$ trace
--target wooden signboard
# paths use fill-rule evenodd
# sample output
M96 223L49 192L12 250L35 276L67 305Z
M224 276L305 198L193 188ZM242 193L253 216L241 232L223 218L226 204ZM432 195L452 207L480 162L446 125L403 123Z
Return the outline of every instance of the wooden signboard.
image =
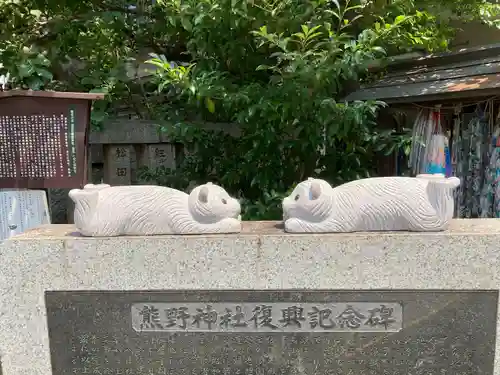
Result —
M27 188L31 189L48 188L78 188L87 182L87 148L90 118L90 111L92 100L103 99L103 94L70 93L37 91L13 91L0 92L0 188Z

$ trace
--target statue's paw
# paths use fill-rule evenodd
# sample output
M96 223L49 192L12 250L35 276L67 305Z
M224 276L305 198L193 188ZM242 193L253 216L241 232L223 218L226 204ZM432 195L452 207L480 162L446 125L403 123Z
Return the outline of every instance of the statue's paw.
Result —
M296 218L290 218L285 221L284 225L285 229L286 232L295 233L301 233L305 232L304 227L302 224L301 220Z
M430 180L442 180L446 179L446 176L444 174L438 173L434 173L436 174L420 174L415 177L419 179Z
M111 187L109 184L86 184L83 189L85 190L92 191L100 190Z
M78 197L83 190L81 189L71 189L68 194L68 195L72 200L73 198L74 197Z
M71 189L68 194L68 195L72 200L75 203L79 203L79 201L83 198L81 197L85 197L91 192L81 189Z
M75 203L80 200L86 200L88 196L89 197L94 195L95 194L95 190L89 189L71 189L68 194L69 196Z
M82 236L89 237L115 237L120 236L125 234L115 230L111 230L103 231L102 229L89 226L88 228L86 227L79 229L79 231Z
M237 219L233 218L228 218L224 219L219 222L220 226L220 233L240 233L241 231L241 221Z

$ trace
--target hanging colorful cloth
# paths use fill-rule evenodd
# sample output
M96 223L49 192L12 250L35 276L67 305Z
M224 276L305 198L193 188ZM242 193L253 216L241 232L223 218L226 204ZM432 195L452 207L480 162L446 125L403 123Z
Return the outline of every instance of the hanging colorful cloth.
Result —
M485 178L483 188L483 194L481 198L481 218L498 217L494 211L495 199L496 191L498 187L498 179L500 175L500 169L497 170L497 165L500 161L500 140L498 136L498 130L492 138L492 150L489 163L485 172Z
M446 155L445 150L447 147L448 141L446 136L442 134L442 131L440 118L441 116L439 108L432 112L432 117L431 130L433 131L428 149L426 154L427 164L425 172L432 174L446 174Z
M481 207L481 199L482 187L484 179L483 162L483 153L486 147L485 142L488 131L488 126L484 112L478 106L467 126L462 126L459 137L457 163L457 172L456 176L461 179L461 184L457 193L457 216L461 218L475 218L480 217Z
M430 114L430 111L426 109L420 109L420 110L415 120L413 127L411 146L410 152L408 160L408 166L412 175L416 175L420 173L422 166L425 162L424 157L427 144L425 137L428 122Z
M461 217L460 212L460 206L463 199L463 178L462 180L463 172L463 163L464 155L462 141L462 108L461 104L457 104L454 109L453 119L452 148L451 153L452 175L461 178L461 186L454 191L455 201L454 217Z
M490 161L485 171L482 193L480 200L481 208L481 218L489 218L493 217L493 209L495 197L495 190L496 170L495 161L498 157L497 153L496 148L497 137L493 137L492 140L493 146L491 154Z
M482 201L482 208L481 217L493 217L500 218L500 111L495 124L496 129L493 132L490 144L490 149L488 155L489 161L485 172ZM493 112L493 105L491 102L490 111ZM490 118L493 118L493 113L490 113Z
M488 115L487 117L489 122L487 138L486 146L483 151L484 169L482 191L480 199L481 208L480 217L483 218L489 218L494 217L494 199L495 191L494 193L496 176L494 161L496 152L497 136L493 130L494 126L493 113L493 102L487 102L485 111ZM491 138L487 139L491 133L492 134Z
M446 177L451 177L453 174L453 169L451 159L451 155L448 138L446 138L445 149L444 148L445 156L445 164L446 166L445 171Z
M490 161L490 165L493 167L495 172L494 191L493 209L492 207L493 217L500 218L500 130L498 130L495 137L495 147L492 154Z
M466 202L462 202L468 206L467 211L470 211L470 217L475 218L481 217L481 197L483 189L485 168L488 145L488 141L489 126L487 113L478 106L473 118L469 124L470 135L469 142L469 153L468 170L466 184Z
M430 146L428 154L428 162L426 170L426 173L433 174L446 174L446 155L445 151L447 144L447 139L445 135L439 134L434 134L431 139Z
M471 211L468 202L470 199L471 185L470 183L471 175L469 163L471 131L471 121L467 125L462 127L459 138L460 142L459 148L460 150L459 156L457 159L457 176L462 180L458 190L458 200L456 205L459 218L471 218Z
M472 133L471 148L472 146L471 153L472 183L473 195L471 203L472 217L477 219L481 214L481 206L480 201L484 179L483 156L484 148L486 144L485 141L485 131L488 125L485 119L485 113L482 111L478 111L478 121L474 122L474 127Z

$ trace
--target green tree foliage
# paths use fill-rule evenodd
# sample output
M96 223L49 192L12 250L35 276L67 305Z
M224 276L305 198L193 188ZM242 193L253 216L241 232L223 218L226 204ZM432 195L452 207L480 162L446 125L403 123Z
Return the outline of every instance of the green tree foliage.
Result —
M375 173L374 160L380 152L391 152L407 140L404 136L377 129L375 116L382 103L376 102L345 103L342 99L353 82L361 82L369 77L367 70L372 63L388 56L415 50L445 51L454 32L449 26L452 21L479 19L496 26L499 5L481 0L343 0L162 0L134 3L118 0L0 0L0 60L3 64L0 73L10 73L13 85L31 89L98 90L107 93L108 100L96 104L92 115L96 124L115 112L118 104L132 109L142 118L155 120L174 140L186 146L186 155L176 170L143 171L143 176L179 188L185 188L190 184L213 180L243 199L246 218L277 219L281 214L280 202L289 187L310 176L322 177L336 184ZM153 53L148 63L155 72L151 79L138 79L129 72L133 59L141 50ZM225 124L221 132L194 125L203 122Z

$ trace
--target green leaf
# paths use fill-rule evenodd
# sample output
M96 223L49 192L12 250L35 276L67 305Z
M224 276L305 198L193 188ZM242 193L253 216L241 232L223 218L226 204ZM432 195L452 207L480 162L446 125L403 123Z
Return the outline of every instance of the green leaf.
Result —
M358 20L359 19L363 18L364 16L362 14L358 14L360 15L357 15L350 20L350 22L351 24Z
M385 49L379 46L375 46L371 48L372 51L380 53L385 55L386 53Z
M190 20L186 17L182 17L180 20L182 25L185 30L190 31L192 30L192 25Z
M163 81L158 84L157 91L159 93L163 92L164 89L166 85L170 84L170 82L169 82L165 80L166 81Z
M335 16L336 19L339 20L341 19L341 17L339 13L331 10L328 10L328 14L330 14L334 16Z
M34 90L36 91L41 89L42 88L44 83L43 82L41 79L34 77L33 77L28 80L28 85L29 89Z
M215 113L215 104L209 97L205 98L205 103L206 107L210 113Z
M365 7L362 5L352 5L354 6L350 6L345 9L345 11L346 13L350 11L356 10L357 9L361 9Z
M205 18L205 14L203 13L198 14L195 18L194 23L195 25L199 25L204 19Z
M407 16L403 15L400 15L396 17L394 22L395 24L399 24L403 22L407 19Z
M36 73L43 78L44 78L50 81L53 79L53 74L49 71L47 69L39 68L35 68Z
M267 36L268 34L267 30L267 26L263 25L265 26L260 27L258 31L254 31L253 33L255 33L257 35L263 36Z
M32 61L37 65L41 65L47 67L49 67L51 64L50 60L45 57L44 55L40 54L38 54L36 58Z
M18 69L18 73L21 78L24 78L32 76L35 71L34 67L30 64L21 64Z
M157 59L149 59L151 60L146 60L145 63L148 64L153 65L159 68L164 69L165 69L165 64L161 61Z

